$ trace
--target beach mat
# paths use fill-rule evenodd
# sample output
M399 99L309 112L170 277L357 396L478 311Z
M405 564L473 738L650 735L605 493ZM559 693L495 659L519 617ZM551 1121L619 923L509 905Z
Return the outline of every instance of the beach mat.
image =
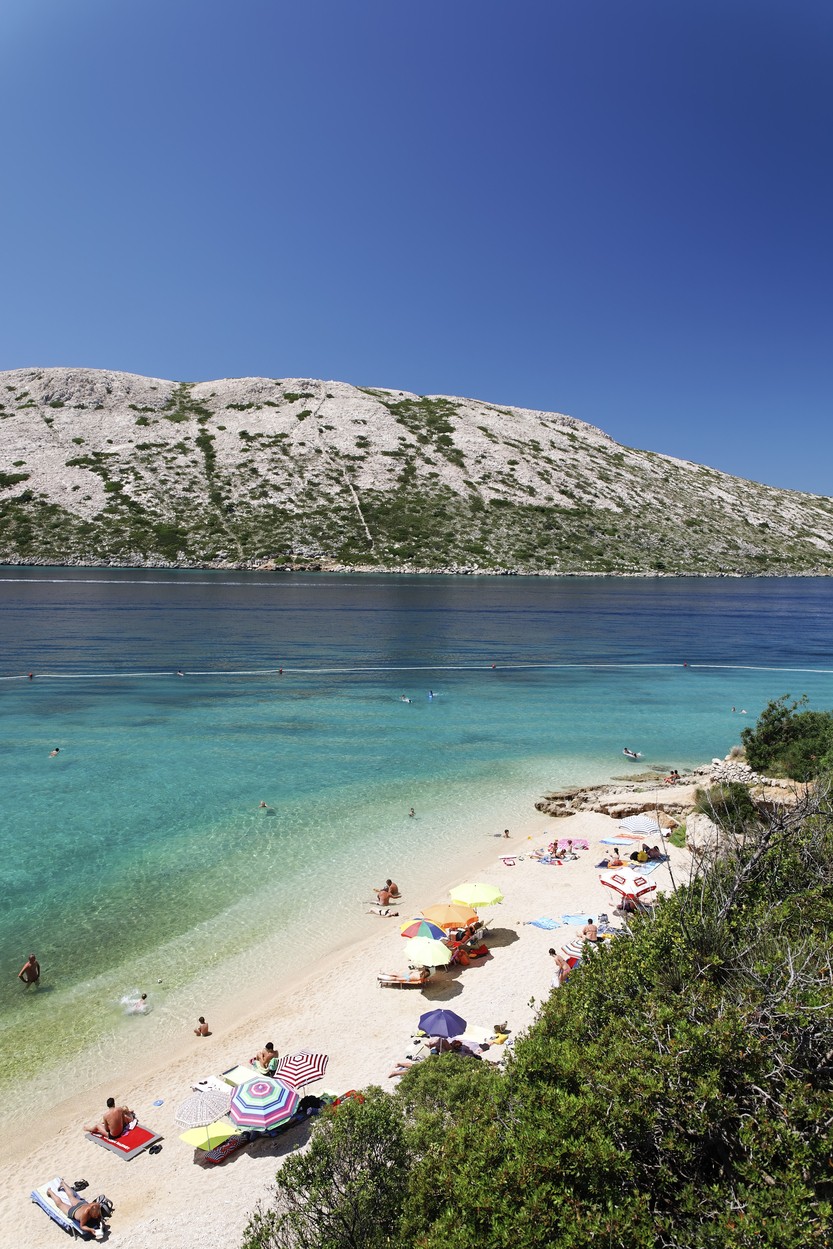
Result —
M566 925L584 925L588 919L588 914L584 912L579 915L562 915L562 922Z
M116 1139L111 1139L96 1133L85 1133L87 1139L128 1161L163 1138L142 1125L137 1124L134 1128L129 1129Z
M542 917L542 918L526 921L527 924L533 926L546 930L551 930L561 926L561 921L552 918Z

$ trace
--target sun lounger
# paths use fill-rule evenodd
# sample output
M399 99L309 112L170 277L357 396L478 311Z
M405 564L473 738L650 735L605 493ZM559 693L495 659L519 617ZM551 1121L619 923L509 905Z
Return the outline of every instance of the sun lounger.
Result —
M48 1216L53 1221L70 1235L86 1240L101 1238L101 1234L94 1234L82 1228L78 1222L69 1218L47 1195L47 1189L58 1191L61 1178L57 1177L32 1190L31 1200L43 1210ZM70 1194L63 1190L68 1200L74 1196L74 1189Z
M163 1138L159 1135L138 1123L135 1127L129 1128L118 1138L112 1139L95 1132L89 1132L85 1134L87 1139L128 1161Z
M237 1086L252 1078L256 1074L251 1066L239 1064L221 1073L221 1077L228 1085Z
M377 982L380 987L420 988L432 981L430 975L426 977L417 972L403 973L388 973L382 972L377 975Z

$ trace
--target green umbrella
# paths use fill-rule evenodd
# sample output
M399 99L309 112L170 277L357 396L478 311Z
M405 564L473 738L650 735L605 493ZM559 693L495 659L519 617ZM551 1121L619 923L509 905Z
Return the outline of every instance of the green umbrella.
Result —
M465 883L452 890L450 894L452 901L474 907L495 905L503 900L503 895L498 888L492 885L473 883Z

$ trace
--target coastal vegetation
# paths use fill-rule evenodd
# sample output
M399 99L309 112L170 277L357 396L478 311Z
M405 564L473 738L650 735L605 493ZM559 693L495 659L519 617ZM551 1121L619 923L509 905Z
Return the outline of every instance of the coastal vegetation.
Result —
M0 423L0 560L25 563L280 567L420 571L688 575L829 574L833 565L833 500L758 485L693 463L619 445L601 430L566 415L497 406L476 400L419 395L303 379L253 378L202 383L169 382L81 368L8 371L0 380L6 397Z
M518 1042L505 1070L450 1054L413 1066L393 1094L371 1088L365 1101L325 1112L315 1124L309 1151L289 1158L278 1173L273 1198L255 1212L245 1233L244 1249L358 1249L363 1246L427 1249L551 1249L598 1249L599 1245L643 1249L802 1249L829 1244L833 1197L833 810L830 778L822 778L793 804L739 821L732 793L711 807L723 834L718 846L698 861L692 877L606 948L585 958L567 982L541 1004L536 1023Z
M768 774L802 781L833 771L833 712L808 709L806 695L791 703L786 695L770 702L761 714L755 726L743 729L741 737L748 764L754 769Z

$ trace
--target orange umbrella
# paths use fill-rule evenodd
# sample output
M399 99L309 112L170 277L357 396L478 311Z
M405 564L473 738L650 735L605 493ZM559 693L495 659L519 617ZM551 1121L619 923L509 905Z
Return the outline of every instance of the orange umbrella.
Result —
M479 922L477 914L467 905L453 904L440 904L424 909L422 913L423 917L431 921L446 930L454 928L464 928Z

